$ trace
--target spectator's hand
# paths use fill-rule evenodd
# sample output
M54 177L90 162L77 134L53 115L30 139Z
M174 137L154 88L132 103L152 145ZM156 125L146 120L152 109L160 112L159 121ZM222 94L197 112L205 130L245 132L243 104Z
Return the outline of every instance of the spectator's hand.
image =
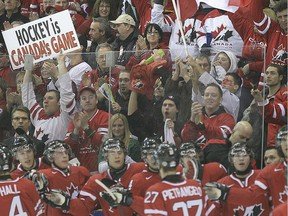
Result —
M32 21L39 19L39 14L36 12L30 12L29 15L29 20Z
M42 69L48 72L52 79L56 80L59 74L57 66L51 62L44 62L44 65L43 63Z
M137 44L139 49L142 50L148 50L148 48L144 37L140 35L139 34L138 39L136 43Z
M242 68L241 68L245 76L249 74L250 72L249 64L247 64Z
M254 98L256 102L262 102L264 99L262 93L262 92L257 89L256 90L252 89L251 92L251 94Z
M11 88L8 88L6 91L6 99L7 107L11 107L14 103L14 98L13 93Z
M112 102L112 108L115 113L119 113L121 110L121 106L116 102Z
M43 84L43 82L41 76L36 76L38 75L34 74L33 75L35 82L35 86L39 86L39 85Z
M83 86L91 86L92 82L91 84L91 80L87 73L84 73L82 76L82 81L81 81Z
M5 21L3 22L4 30L8 30L13 28L13 27L9 21Z
M196 124L200 123L201 118L202 114L202 105L197 102L193 102L191 108L191 116L190 120Z

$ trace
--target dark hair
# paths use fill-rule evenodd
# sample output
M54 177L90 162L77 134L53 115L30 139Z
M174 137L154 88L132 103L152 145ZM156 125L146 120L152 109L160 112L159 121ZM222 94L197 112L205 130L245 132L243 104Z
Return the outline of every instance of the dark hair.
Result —
M276 4L273 9L274 9L275 13L280 12L286 9L287 9L287 0L281 0L277 3Z
M93 18L93 22L98 22L99 24L99 31L102 31L100 32L104 31L105 33L104 37L105 36L108 39L110 36L111 38L112 30L109 24L109 23L105 18L101 17L96 17L98 18Z
M232 73L230 72L225 75L227 76L232 76L235 84L239 86L240 88L242 84L242 80L241 77L236 73Z
M146 42L149 46L149 44L147 40L147 36L148 32L150 32L153 28L158 32L159 36L159 43L162 42L163 36L163 32L159 25L154 23L148 23L146 27L144 33L144 37L146 38Z
M30 121L30 112L28 108L24 106L19 106L15 108L14 108L11 113L11 117L12 119L14 114L17 110L18 111L26 113Z
M269 64L267 68L269 67L273 67L277 69L278 75L281 76L282 74L283 78L281 81L281 85L285 84L287 81L287 72L286 74L287 67L277 64L273 63Z
M48 90L46 93L50 92L54 92L56 96L58 102L60 99L60 92L58 90L50 89L52 90Z
M214 83L211 83L207 85L205 89L205 91L208 87L212 86L210 87L214 87L218 89L218 93L219 92L221 97L223 97L223 92L220 86Z
M110 12L108 16L109 21L110 20L113 20L113 14L112 12L113 8L111 2L111 0L96 0L93 7L92 12L92 17L97 18L95 17L100 17L99 11L100 5L102 2L110 5Z

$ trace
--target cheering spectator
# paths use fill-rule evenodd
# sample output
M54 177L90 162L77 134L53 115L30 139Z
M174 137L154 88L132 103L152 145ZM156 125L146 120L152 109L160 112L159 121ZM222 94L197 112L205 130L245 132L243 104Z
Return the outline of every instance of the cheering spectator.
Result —
M75 155L79 160L81 165L87 168L90 172L94 172L98 170L98 166L97 159L101 145L103 136L107 134L108 130L108 122L109 114L104 111L98 109L97 106L98 101L95 89L90 87L83 87L79 92L80 104L83 111L75 114L73 121L69 124L68 128L68 132L66 135L65 142L70 145Z
M230 135L235 124L235 122L232 115L226 113L224 109L221 105L222 96L223 94L221 88L216 84L212 83L207 85L204 94L204 107L197 102L192 103L191 114L190 120L184 126L182 130L182 139L185 141L191 141L196 142L205 143L204 150L204 154L205 162L217 162L221 163L223 159L221 151L216 151L227 142L224 140ZM210 160L209 153L214 151L211 149L216 149L213 157L213 161ZM218 152L218 154L215 153Z
M72 90L72 82L65 65L65 56L61 53L58 58L58 66L59 72L58 79L55 85L58 87L59 91L55 90L46 91L48 92L44 95L43 104L43 108L37 103L32 81L32 71L26 70L21 90L22 94L22 101L24 106L28 107L31 111L30 118L31 116L31 121L35 128L34 137L46 143L46 142L57 139L62 140L65 138L68 123L74 111L76 104L75 99L75 95Z
M288 93L287 95L288 90L287 86L282 85L287 82L286 79L286 72L284 68L278 65L274 64L270 64L267 68L265 72L265 82L268 87L269 91L267 97L266 95L266 100L263 100L262 93L258 90L252 90L252 94L257 102L258 102L258 106L262 106L267 104L270 103L287 103L288 97ZM265 111L263 114L265 118L265 122L268 123L268 127L267 142L267 146L271 146L275 145L275 139L276 133L282 125L285 125L285 120L283 119L284 120L280 123L274 120L275 116L269 115L267 115ZM286 125L287 123L287 118L286 120Z

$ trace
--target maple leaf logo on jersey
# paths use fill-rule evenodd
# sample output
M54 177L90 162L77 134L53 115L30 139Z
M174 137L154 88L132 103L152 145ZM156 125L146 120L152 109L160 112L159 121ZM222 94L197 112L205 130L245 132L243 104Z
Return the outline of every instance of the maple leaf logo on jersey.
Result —
M78 186L74 186L73 182L72 184L71 182L69 188L67 185L66 189L67 193L71 196L71 199L73 199L77 197L79 193L79 191Z
M277 49L273 48L273 61L279 61L283 63L285 63L287 60L287 51L286 51L284 46L283 45L282 43Z
M260 216L264 211L263 206L262 208L262 204L258 204L250 206L249 206L245 208L243 206L239 206L237 209L233 209L234 213L235 216L243 215L244 216Z
M192 33L192 26L190 23L188 26L184 26L184 31L183 31L186 43L189 45L194 42L195 42L196 37L197 37L195 29ZM178 42L179 44L183 44L183 41L181 35L180 30L178 30Z
M212 36L214 39L214 41L220 40L227 41L228 43L228 39L233 36L233 31L231 31L227 29L226 28L223 24L219 27L217 27L217 30L211 32Z
M287 200L288 194L288 186L285 186L285 188L283 192L279 193L279 200L282 204L283 203Z

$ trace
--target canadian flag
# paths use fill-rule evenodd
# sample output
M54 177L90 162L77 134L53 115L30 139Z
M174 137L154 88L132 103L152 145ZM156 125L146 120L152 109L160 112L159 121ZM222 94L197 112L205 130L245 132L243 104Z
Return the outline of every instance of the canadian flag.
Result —
M206 4L214 8L215 8L227 11L234 13L236 11L240 8L242 8L246 7L250 4L252 0L180 0L176 0L180 10L181 18L182 22L188 18L192 17L197 11L201 3Z

